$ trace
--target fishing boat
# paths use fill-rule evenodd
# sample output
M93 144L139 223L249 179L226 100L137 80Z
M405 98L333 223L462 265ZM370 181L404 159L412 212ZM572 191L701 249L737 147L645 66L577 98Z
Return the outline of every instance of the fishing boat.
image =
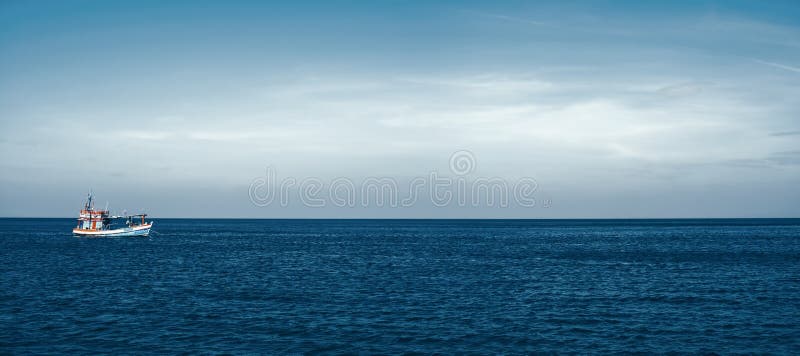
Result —
M78 220L78 225L73 230L73 234L77 236L92 237L118 237L141 236L148 236L153 225L153 221L147 222L145 220L147 214L141 214L114 216L110 214L108 209L98 210L94 208L93 195L90 193L84 206L80 213ZM117 227L119 221L124 221L124 226Z

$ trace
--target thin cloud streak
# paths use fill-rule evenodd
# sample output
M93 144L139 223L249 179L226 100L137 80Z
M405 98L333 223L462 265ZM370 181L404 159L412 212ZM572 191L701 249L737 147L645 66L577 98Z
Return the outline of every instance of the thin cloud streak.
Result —
M765 65L785 70L794 72L796 73L800 73L800 68L772 62L760 60L758 59L754 59L755 62Z
M467 10L465 12L483 17L488 18L504 21L528 24L538 26L543 26L548 25L544 22L511 16L500 14L491 13L476 11Z

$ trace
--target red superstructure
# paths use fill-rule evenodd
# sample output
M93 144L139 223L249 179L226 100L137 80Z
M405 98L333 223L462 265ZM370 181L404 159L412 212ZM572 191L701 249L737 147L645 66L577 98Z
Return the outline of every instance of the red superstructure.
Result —
M89 194L88 198L83 210L81 210L78 220L78 224L77 229L86 230L102 230L111 224L111 217L108 210L94 210L93 196Z

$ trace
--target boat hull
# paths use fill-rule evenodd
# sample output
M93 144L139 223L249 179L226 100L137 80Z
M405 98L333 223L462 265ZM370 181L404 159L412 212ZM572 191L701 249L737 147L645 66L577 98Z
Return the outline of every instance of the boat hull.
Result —
M127 227L118 229L106 230L73 229L73 234L77 236L90 237L125 237L144 236L148 236L153 223L132 227Z

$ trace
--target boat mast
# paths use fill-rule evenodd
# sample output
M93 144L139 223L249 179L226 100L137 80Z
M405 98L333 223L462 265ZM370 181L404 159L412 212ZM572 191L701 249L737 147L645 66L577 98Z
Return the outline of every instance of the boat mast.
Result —
M88 197L87 202L85 208L85 210L89 211L92 210L92 201L93 197L92 196L91 189L88 194Z

